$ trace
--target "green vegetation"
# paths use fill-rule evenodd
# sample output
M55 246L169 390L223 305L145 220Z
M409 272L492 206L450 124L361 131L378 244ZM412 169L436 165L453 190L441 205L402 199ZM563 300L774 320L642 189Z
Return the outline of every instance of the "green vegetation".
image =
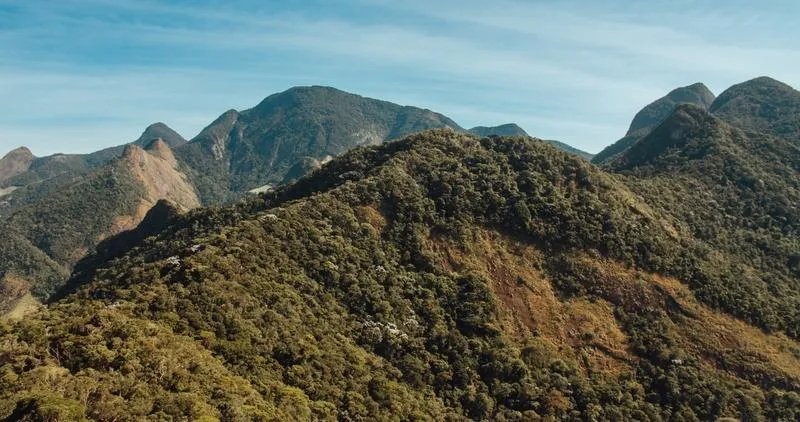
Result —
M45 299L59 288L66 279L71 267L87 252L95 247L102 238L114 232L119 216L134 215L144 195L143 188L123 162L117 162L100 169L68 185L60 188L32 204L21 207L1 223L8 228L2 231L5 237L14 237L3 246L3 262L0 266L0 275L6 272L19 275L31 283L31 290L39 299Z
M785 84L767 77L760 77L731 87L720 95L710 107L710 111L715 115L733 125L748 130L781 137L795 144L800 146L800 92Z
M0 275L0 289L2 289L5 283L4 277L7 275L20 277L32 284L36 284L33 288L35 294L39 297L45 298L48 294L54 292L69 275L69 270L54 261L13 228L4 224L0 224ZM0 297L0 308L7 308L7 301L17 297Z
M678 105L686 103L698 105L707 109L715 99L713 94L703 83L696 83L688 86L677 88L661 98L648 105L637 113L631 123L628 131L625 136L613 144L607 147L592 158L592 162L599 164L606 163L624 152L638 141L646 136L669 116Z
M186 171L199 191L202 201L207 204L224 203L236 198L248 190L267 184L280 184L291 168L308 157L317 159L339 155L358 145L373 145L431 128L443 127L460 128L456 123L444 116L430 111L362 97L326 87L296 87L268 97L255 107L241 112L227 111L186 145L175 152L186 165Z
M708 264L717 251L699 251L675 215L640 201L621 181L638 188L632 176L612 177L581 159L529 138L478 138L437 129L380 146L357 148L290 186L232 207L197 210L176 218L156 236L140 237L93 263L90 279L48 309L11 325L0 325L0 416L61 419L136 420L212 419L233 420L712 420L727 417L749 420L795 420L800 413L800 344L787 338L762 333L702 304L717 305L708 294L693 295L680 281L703 293L694 282L698 276L723 286L722 279ZM556 345L548 328L565 324L560 313L537 313L536 302L551 295L555 306L607 309L602 325L619 333L609 337L597 328L564 333L565 344ZM765 348L739 347L736 336L722 336L727 326L750 330ZM508 328L516 320L526 321L518 331ZM497 241L485 243L485 233L496 233Z
M687 279L706 302L769 330L783 330L795 338L800 338L800 212L796 205L800 202L800 148L782 139L743 131L729 126L699 107L685 105L679 107L662 125L611 164L612 169L631 176L625 180L635 192L647 198L650 205L664 211L681 230L684 237L692 241L686 246L704 258L696 274Z
M511 123L501 125L492 127L480 126L474 127L468 130L468 133L479 137L500 136L508 137L511 136L530 136L526 131L516 124Z

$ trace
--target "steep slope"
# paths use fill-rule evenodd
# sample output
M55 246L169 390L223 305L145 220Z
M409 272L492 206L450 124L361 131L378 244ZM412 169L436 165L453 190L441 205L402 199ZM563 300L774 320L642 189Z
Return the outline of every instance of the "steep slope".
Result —
M11 178L16 176L28 170L32 162L35 158L29 149L25 147L19 147L19 148L12 150L0 159L0 184Z
M332 88L314 86L293 88L267 98L254 108L240 112L233 110L226 112L204 130L188 144L177 150L178 155L190 168L190 176L200 192L203 203L218 203L227 201L241 193L263 185L280 183L295 164L309 158L320 160L327 156L339 155L358 145L373 145L426 129L441 127L460 129L456 123L443 115L414 107L407 107L343 92Z
M696 83L691 85L675 89L663 97L648 105L637 113L631 123L626 136L609 146L593 157L592 162L599 164L606 162L623 152L645 136L671 114L677 105L684 103L694 104L707 108L711 105L715 98L713 93L702 83Z
M698 293L710 302L768 330L783 330L795 337L800 336L800 211L800 149L783 139L734 128L699 107L682 105L653 132L611 163L611 168L630 176L628 180L631 187L652 205L673 216L683 235L698 240L696 248L709 256L707 267L709 275L696 280Z
M128 144L103 149L89 154L55 154L50 156L29 159L24 171L18 172L9 177L2 178L2 160L0 160L0 186L12 186L25 189L19 189L14 198L20 202L19 206L12 201L11 208L19 207L24 204L33 203L82 177L87 173L99 168L120 157ZM185 139L163 123L156 123L149 126L133 144L142 147L146 147L156 139L161 139L174 149L186 143ZM34 156L28 151L26 155Z
M765 133L784 138L800 146L800 92L783 83L767 77L760 77L755 79L733 86L721 94L710 107L711 112L723 120L735 126L752 131Z
M103 239L125 230L134 229L152 206L160 199L169 199L184 211L198 206L199 202L192 187L180 171L173 153L163 141L157 140L151 143L146 150L134 145L128 146L122 157L48 196L15 212L4 223L63 268L68 269ZM32 284L31 288L38 297L46 299L65 279L56 280L47 274L37 274L34 270L24 274ZM16 261L12 260L6 264L12 267Z
M704 270L705 256L685 247L669 216L650 208L619 181L578 158L532 139L477 138L439 129L380 146L357 148L295 183L233 208L197 210L174 219L164 231L135 245L125 256L95 265L94 276L51 307L0 329L0 416L39 418L43 409L54 409L51 418L161 419L374 420L536 420L541 417L578 420L716 420L720 418L795 420L800 413L800 344L781 334L766 334L707 306L686 286Z
M69 269L57 263L35 246L26 238L10 226L0 223L0 277L0 316L11 310L15 304L33 289L33 294L38 297L43 298L57 286L69 277Z

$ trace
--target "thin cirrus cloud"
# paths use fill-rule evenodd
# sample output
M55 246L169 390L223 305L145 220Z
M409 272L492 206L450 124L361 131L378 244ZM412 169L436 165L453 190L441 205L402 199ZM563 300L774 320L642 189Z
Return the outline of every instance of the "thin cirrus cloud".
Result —
M490 4L471 0L442 2L362 0L293 3L242 1L217 2L70 0L56 3L34 0L22 4L0 0L0 75L0 94L13 100L0 105L0 149L7 150L24 143L40 155L57 152L85 152L130 141L150 123L162 120L189 138L227 108L249 108L268 95L295 85L321 84L392 101L429 108L444 113L465 126L498 124L514 121L536 136L560 140L593 152L621 136L637 109L675 87L702 80L717 92L736 82L766 74L795 85L800 57L781 30L790 21L784 9L748 10L754 6L740 5L740 10L682 2L655 3L649 8L636 9L622 2L527 2L504 0ZM749 34L730 33L737 27Z

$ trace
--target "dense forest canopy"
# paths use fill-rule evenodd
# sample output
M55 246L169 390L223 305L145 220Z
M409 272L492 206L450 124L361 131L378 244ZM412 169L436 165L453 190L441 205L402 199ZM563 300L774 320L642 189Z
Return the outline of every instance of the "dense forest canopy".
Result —
M764 282L751 274L719 273L717 263L736 257L724 242L706 238L672 209L642 198L650 176L607 174L583 160L532 138L478 138L448 130L434 130L383 145L357 148L293 184L230 207L201 209L177 216L157 235L118 243L120 250L92 262L93 269L74 277L65 296L41 312L3 327L0 345L0 414L16 417L136 419L313 420L535 420L541 418L584 420L712 420L726 417L753 420L796 420L800 413L800 348L788 323L771 326L757 316L749 319L772 334L736 319L724 297L737 291L703 290L706 284L746 289ZM759 293L775 304L796 299L766 288ZM791 268L775 267L776 279ZM771 177L778 167L762 170Z

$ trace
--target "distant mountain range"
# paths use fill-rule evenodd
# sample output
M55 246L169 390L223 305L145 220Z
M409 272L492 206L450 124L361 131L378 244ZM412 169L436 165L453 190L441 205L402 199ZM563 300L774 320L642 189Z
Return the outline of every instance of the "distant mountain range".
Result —
M765 133L780 137L800 146L800 92L783 83L767 77L759 77L731 87L715 98L713 94L705 85L698 83L676 89L642 109L634 118L626 136L606 148L592 158L592 162L599 164L608 162L646 136L669 116L679 104L695 104L707 110L721 119L735 126L752 131Z
M238 200L248 191L266 190L298 179L320 167L322 163L355 147L375 145L432 128L449 128L461 132L467 132L451 119L433 111L363 97L327 87L295 87L268 97L252 109L242 111L228 110L189 141L163 123L152 124L133 142L87 154L60 154L37 158L25 147L12 151L0 160L0 216L2 223L15 227L6 235L24 239L31 244L0 265L0 275L10 272L22 274L15 279L28 279L35 295L41 299L54 292L54 277L63 279L79 259L107 237L136 226L156 200L166 199L179 209L186 210L201 205L223 204ZM529 136L515 123L496 127L481 127L471 130L478 136L501 135Z
M797 141L797 91L769 78L758 78L730 88L715 98L701 83L677 89L638 112L625 137L591 162L527 134L514 124L465 130L436 112L371 100L323 87L297 88L269 97L252 110L226 112L189 142L162 125L149 128L137 142L99 155L40 159L21 149L0 161L7 180L0 239L0 418L23 420L798 420L800 413L800 151Z

